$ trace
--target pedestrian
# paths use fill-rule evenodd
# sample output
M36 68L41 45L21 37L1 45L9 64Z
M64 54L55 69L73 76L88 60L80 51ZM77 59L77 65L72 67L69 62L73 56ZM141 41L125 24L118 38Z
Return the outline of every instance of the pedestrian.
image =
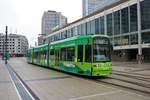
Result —
M141 55L137 54L136 57L137 63L141 63L141 59L142 61L141 57L142 59Z
M145 62L144 61L144 55L142 53L141 58L141 63Z
M137 64L139 61L139 53L138 55L137 53L136 58Z

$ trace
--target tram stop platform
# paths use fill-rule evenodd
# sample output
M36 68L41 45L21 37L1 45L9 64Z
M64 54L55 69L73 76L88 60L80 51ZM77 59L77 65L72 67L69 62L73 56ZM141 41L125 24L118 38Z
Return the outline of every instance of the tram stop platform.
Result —
M24 90L20 88L21 86L18 87L14 85L21 81L24 86L22 86L26 88L25 91L29 92L30 97L31 95L31 100L82 100L150 100L150 97L141 95L133 92L131 91L123 90L119 88L106 84L99 82L94 81L90 79L79 77L65 73L45 68L40 67L35 65L27 64L25 58L12 58L7 62L9 62L7 66L4 63L4 61L0 60L0 100L17 100L19 99L24 100L28 100L22 93ZM124 70L118 67L119 68L121 69L118 70ZM18 78L20 81L17 81ZM13 77L18 77L16 78Z

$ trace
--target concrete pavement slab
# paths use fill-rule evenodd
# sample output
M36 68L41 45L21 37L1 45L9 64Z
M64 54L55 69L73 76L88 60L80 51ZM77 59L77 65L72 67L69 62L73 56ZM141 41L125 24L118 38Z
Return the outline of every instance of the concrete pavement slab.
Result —
M101 100L99 99L104 100L150 100L150 98L134 93L123 90L117 89L119 88L114 88L113 86L95 82L91 80L89 80L82 78L74 76L64 73L48 69L44 68L29 64L27 64L24 58L14 58L16 59L11 59L9 62L10 64L14 69L20 76L35 94L42 100Z
M4 61L0 60L0 100L19 100L19 98L16 91L14 86L10 78L10 76L6 67L5 66Z

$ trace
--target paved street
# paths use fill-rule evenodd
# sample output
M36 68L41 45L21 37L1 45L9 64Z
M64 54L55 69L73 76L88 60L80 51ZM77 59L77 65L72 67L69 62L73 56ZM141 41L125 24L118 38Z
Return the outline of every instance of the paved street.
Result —
M7 69L6 68L4 64L4 61L3 63L1 59L0 61L0 100L19 100L19 98L17 94L15 87L14 89L14 84L12 82L9 74Z
M150 98L149 97L138 94L131 91L122 90L122 89L114 87L113 86L104 84L99 82L99 83L92 80L86 79L79 77L74 76L64 73L40 67L35 65L27 64L25 58L11 58L9 62L10 65L25 83L40 100L101 100L150 100ZM0 92L0 98L2 98L2 100L17 100L18 98L17 91L14 87L11 81L10 76L7 69L2 61L0 60L0 86L0 90L4 92ZM130 68L130 66L126 67L120 67L118 63L114 63L113 65L116 66L112 69L125 70L126 70ZM136 70L141 69L139 66ZM147 68L146 66L143 68Z
M150 77L150 63L137 64L136 62L113 62L113 70L116 71L121 71L126 72L137 73L145 75L149 75Z

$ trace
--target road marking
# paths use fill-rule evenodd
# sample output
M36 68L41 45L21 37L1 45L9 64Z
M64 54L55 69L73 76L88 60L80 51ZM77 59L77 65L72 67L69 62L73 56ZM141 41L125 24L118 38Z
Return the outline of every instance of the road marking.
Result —
M77 100L89 98L97 96L102 96L116 93L123 91L121 90L116 90L118 91L114 91L103 93L95 94L86 96L78 97L70 99L68 100Z

